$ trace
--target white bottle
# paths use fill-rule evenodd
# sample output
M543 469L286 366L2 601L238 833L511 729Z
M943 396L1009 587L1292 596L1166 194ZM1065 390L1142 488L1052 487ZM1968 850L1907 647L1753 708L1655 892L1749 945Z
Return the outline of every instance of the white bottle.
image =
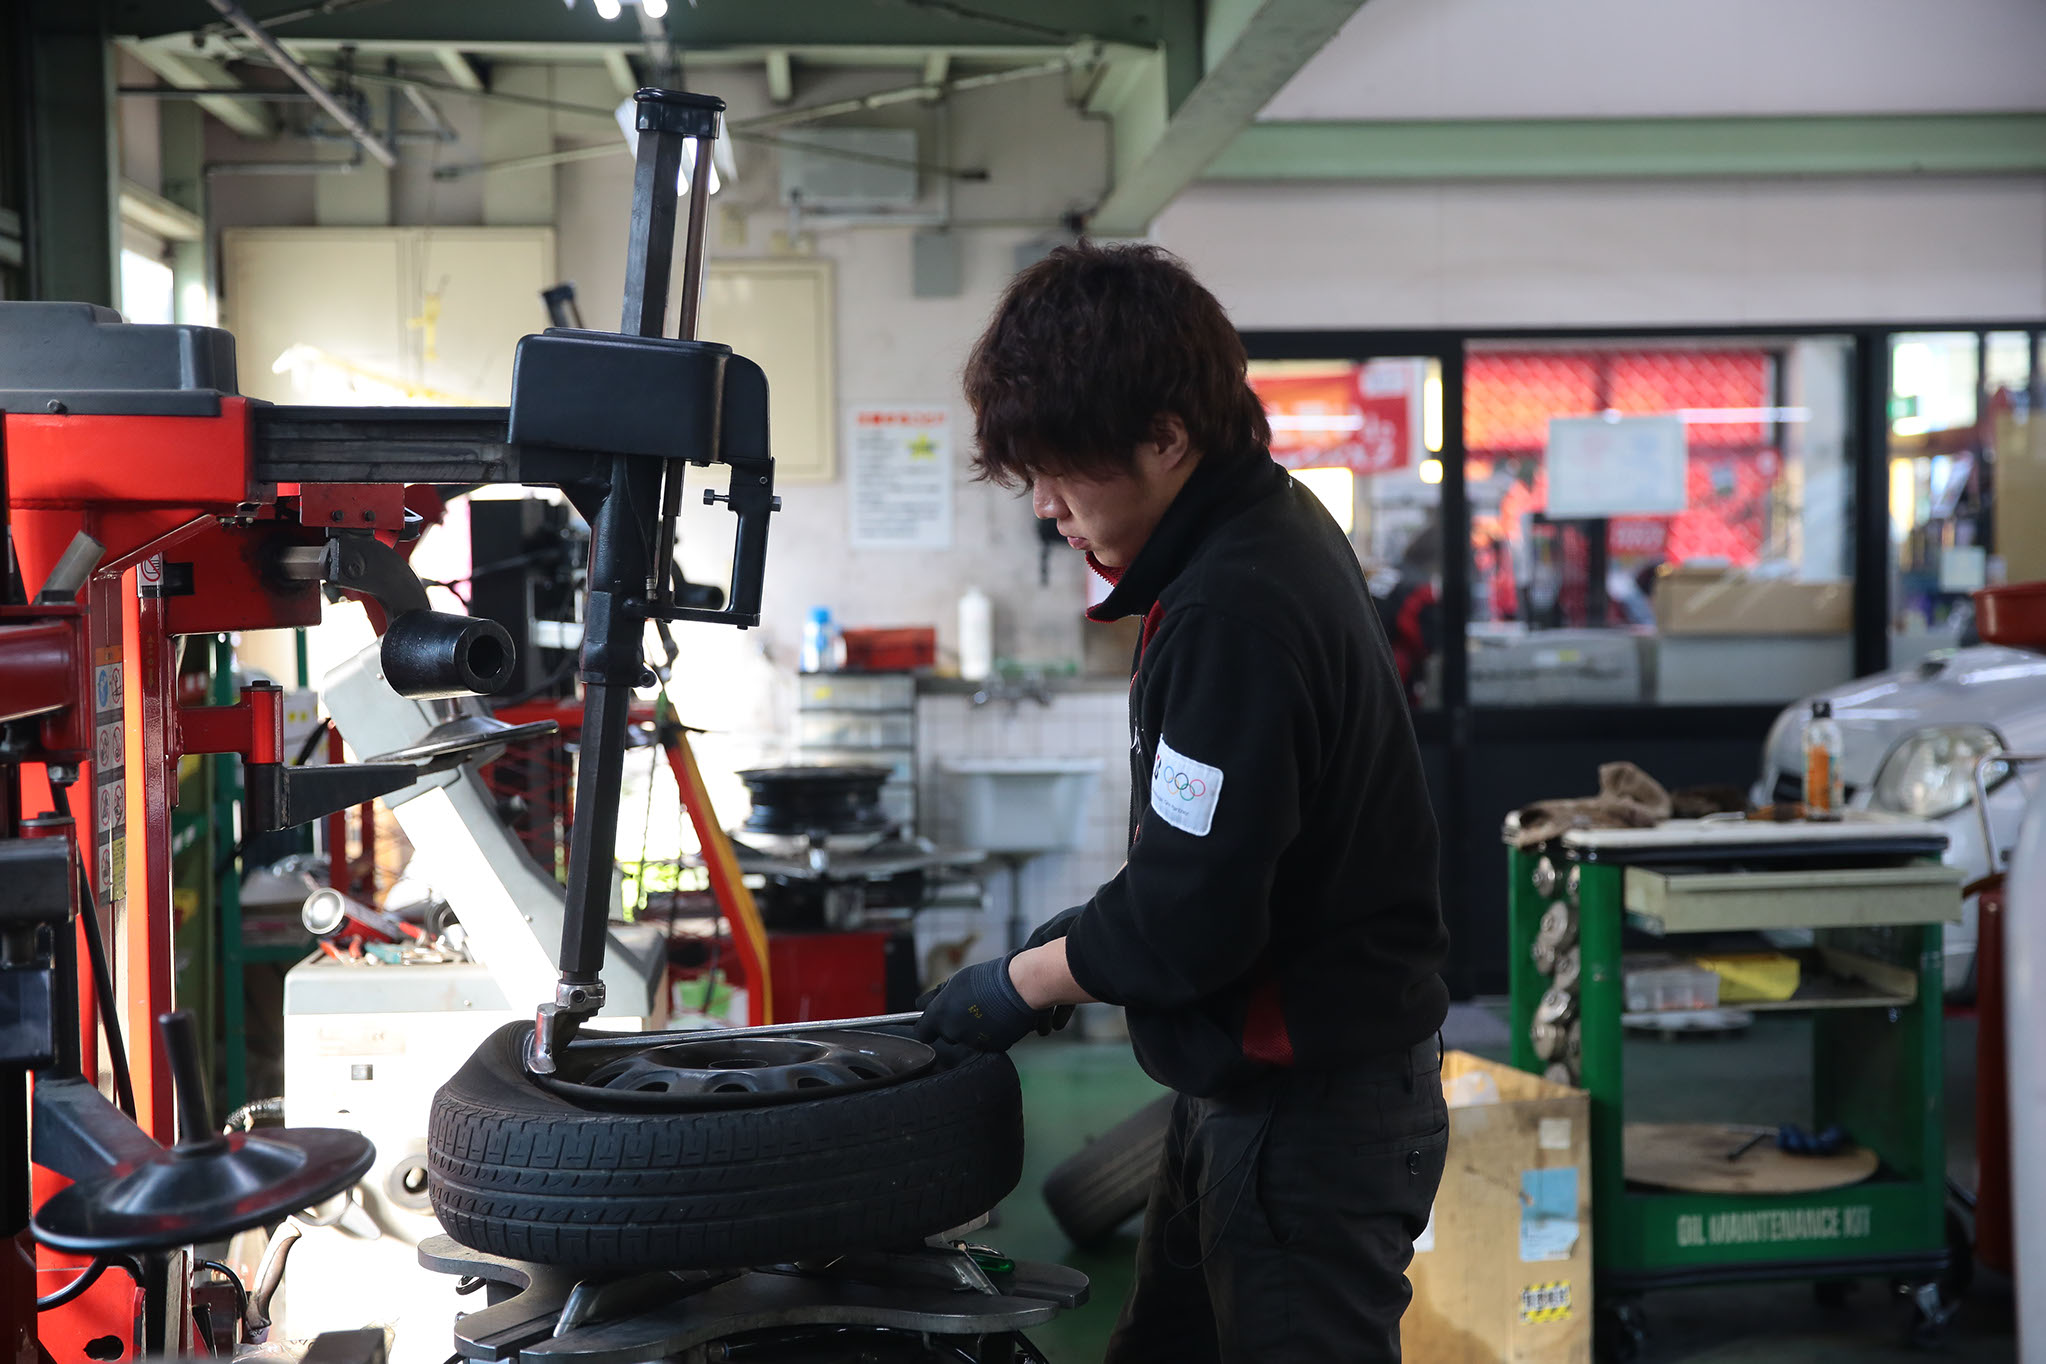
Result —
M958 603L959 657L961 678L972 681L980 681L990 677L993 668L992 607L989 597L975 585L963 593Z

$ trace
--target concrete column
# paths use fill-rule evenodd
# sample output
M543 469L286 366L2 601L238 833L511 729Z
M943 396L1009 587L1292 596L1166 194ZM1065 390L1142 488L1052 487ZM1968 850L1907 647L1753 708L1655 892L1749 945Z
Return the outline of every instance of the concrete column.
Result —
M115 124L112 116L113 82L111 51L96 6L81 5L72 0L31 0L27 7L27 91L30 212L27 233L30 297L42 299L85 301L113 307L118 253Z
M160 165L163 197L205 220L207 211L204 177L204 111L194 102L171 100L163 102L159 112ZM214 227L208 222L201 240L171 244L174 318L181 323L213 326L218 320L209 265L209 243Z
M482 222L489 226L553 225L555 218L554 167L544 166L525 170L485 173L483 189ZM540 108L493 102L485 105L482 112L482 160L487 163L554 151L552 111ZM534 65L499 65L492 72L493 91L543 98L549 97L550 68Z

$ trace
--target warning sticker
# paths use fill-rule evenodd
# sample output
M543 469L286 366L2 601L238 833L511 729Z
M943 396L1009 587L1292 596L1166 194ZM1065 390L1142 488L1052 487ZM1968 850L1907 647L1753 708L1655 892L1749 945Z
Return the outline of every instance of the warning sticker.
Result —
M95 709L100 711L117 710L123 705L122 664L117 662L98 664L94 670Z
M118 722L98 724L95 735L95 766L103 771L122 767L124 743L123 725Z
M1569 1280L1527 1286L1520 1292L1520 1319L1525 1324L1536 1324L1567 1320L1571 1315L1571 1285Z
M101 834L109 833L124 822L125 808L124 782L116 780L100 786L96 789L97 829Z

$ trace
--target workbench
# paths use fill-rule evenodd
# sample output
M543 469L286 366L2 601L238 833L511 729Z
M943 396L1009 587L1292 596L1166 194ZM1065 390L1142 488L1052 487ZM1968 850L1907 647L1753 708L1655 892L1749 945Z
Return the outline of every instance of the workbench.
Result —
M1543 846L1510 849L1509 892L1511 1019L1515 1066L1539 1074L1555 1062L1538 1054L1532 1035L1542 999L1556 984L1573 997L1578 1041L1563 1061L1590 1096L1595 1281L1604 1358L1629 1358L1642 1340L1637 1298L1649 1289L1798 1277L1823 1283L1881 1275L1911 1286L1920 1335L1943 1321L1937 1281L1949 1264L1942 1095L1942 923L1959 917L1960 873L1939 863L1946 835L1935 825L1856 813L1838 822L1773 824L1734 819L1671 822L1651 829L1574 830ZM1787 930L1810 930L1799 988L1788 1000L1739 1004L1742 1009L1807 1011L1812 1019L1811 1110L1814 1131L1836 1124L1879 1159L1874 1175L1851 1185L1795 1194L1706 1194L1629 1183L1624 1160L1627 1107L1622 1045L1624 1000L1623 928L1635 931L1634 943L1680 956L1729 946L1765 949ZM1542 920L1558 904L1574 919L1576 985L1538 969L1534 948Z

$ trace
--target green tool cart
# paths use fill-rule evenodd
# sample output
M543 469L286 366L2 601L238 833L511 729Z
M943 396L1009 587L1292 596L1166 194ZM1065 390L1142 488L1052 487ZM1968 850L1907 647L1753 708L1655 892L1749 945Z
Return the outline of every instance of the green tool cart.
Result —
M1574 830L1549 843L1510 851L1509 894L1511 1021L1516 1067L1578 1084L1590 1094L1595 1284L1602 1358L1631 1359L1644 1337L1637 1298L1649 1289L1801 1277L1822 1283L1878 1275L1909 1286L1916 1333L1931 1335L1949 1313L1937 1281L1950 1262L1942 1107L1942 922L1959 917L1959 872L1938 863L1947 839L1936 825L1856 814L1841 822L1773 824L1735 820L1673 821L1652 829ZM1766 949L1765 930L1810 930L1797 992L1786 1000L1737 1007L1810 1011L1812 1022L1811 1104L1815 1131L1835 1124L1879 1159L1875 1174L1852 1185L1790 1195L1681 1192L1628 1182L1624 1160L1627 1114L1622 1058L1624 996L1623 927L1636 931L1632 943L1671 955Z

